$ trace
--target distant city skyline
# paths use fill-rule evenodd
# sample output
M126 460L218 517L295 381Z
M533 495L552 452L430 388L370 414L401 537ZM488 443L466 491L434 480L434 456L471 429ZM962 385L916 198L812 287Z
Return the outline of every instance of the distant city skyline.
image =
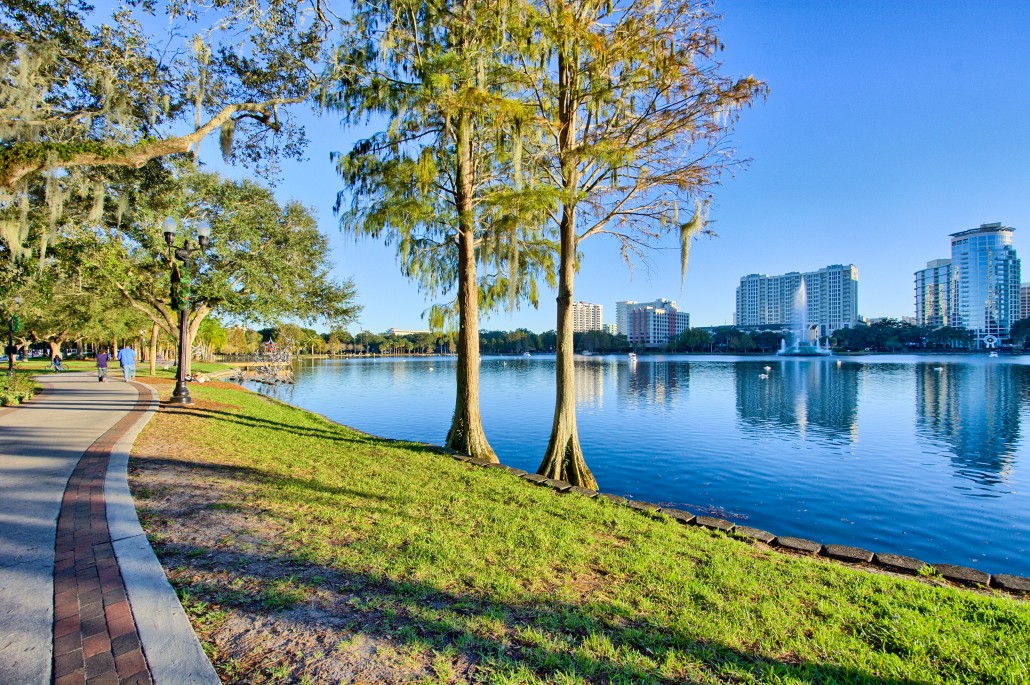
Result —
M1016 228L1014 247L1021 250L1022 229L1030 229L1030 129L1024 122L1030 107L1030 89L1015 87L1030 71L1030 49L1021 33L1030 23L1030 3L1009 1L986 3L780 3L733 0L715 5L724 18L720 26L725 74L754 75L770 84L769 100L743 112L732 141L751 164L715 189L710 226L720 237L696 239L681 289L677 240L665 239L644 264L628 269L620 260L616 245L601 238L585 241L573 299L610 306L621 300L651 301L656 297L674 297L696 326L733 324L735 290L741 274L809 271L829 264L854 263L862 273L858 313L867 318L912 316L912 274L936 257L942 236L995 221ZM295 198L317 210L321 230L329 236L338 277L353 277L365 311L350 330L425 329L423 314L434 303L399 274L393 249L374 241L340 235L331 207L343 185L328 158L329 151L343 151L376 129L341 129L331 117L309 118L309 161L285 164L276 193L282 199ZM544 331L556 328L555 292L541 283L539 310L524 303L512 314L503 311L481 316L480 328ZM235 176L246 175L245 169L225 169L218 158L218 141L206 140L200 149L204 163Z

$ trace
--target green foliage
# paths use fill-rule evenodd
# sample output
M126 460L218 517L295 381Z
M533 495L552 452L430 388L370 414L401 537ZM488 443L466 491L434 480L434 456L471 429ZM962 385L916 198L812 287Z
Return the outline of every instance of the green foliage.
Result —
M881 351L894 352L916 349L967 349L974 339L971 331L950 327L944 327L933 330L895 319L887 318L867 325L861 324L854 327L835 331L831 337L835 346L848 351Z
M329 27L325 13L311 17L304 8L285 0L217 0L202 7L173 0L123 4L105 16L89 5L71 0L16 0L0 5L0 74L0 157L0 187L4 187L12 167L26 162L61 168L83 154L99 160L143 154L136 166L169 152L151 144L163 142L162 131L189 123L197 130L212 112L236 103L268 103L267 108L241 112L222 125L223 148L233 160L247 161L261 171L272 171L279 155L298 156L304 135L286 112L272 111L274 104L306 95L313 86ZM139 22L142 15L164 15L172 41L151 35ZM231 139L243 141L234 152ZM274 141L261 133L275 132Z
M1017 320L1012 326L1010 334L1012 343L1025 349L1027 346L1027 342L1030 337L1030 317Z
M696 328L689 328L680 333L669 345L671 350L679 352L709 352L713 350L714 342L713 336L704 329Z
M395 247L402 273L430 295L454 294L460 276L458 236L474 241L476 260L486 271L478 279L480 308L489 309L526 300L537 305L537 278L550 279L553 247L541 233L547 205L539 187L520 181L523 118L527 109L500 86L509 68L503 61L513 55L502 28L520 8L517 2L424 3L408 9L364 1L354 3L352 30L338 49L338 61L352 66L322 94L325 104L353 124L374 113L387 119L385 129L374 133L345 154L334 153L338 171L348 187L336 196L342 230L379 239ZM436 329L457 318L457 302L435 306L429 319Z
M23 374L16 374L9 377L5 372L0 377L0 406L12 406L17 405L31 398L39 390L39 386L30 378Z
M187 266L175 261L183 279L188 279L192 321L195 326L210 312L244 322L294 317L306 321L325 319L334 324L347 324L359 313L353 282L333 279L327 238L319 232L313 212L294 200L280 205L269 188L249 180L229 181L216 174L198 172L184 164L177 176L167 177L161 182L125 190L134 199L120 227L111 226L95 235L105 251L96 268L134 307L141 308L171 336L177 338L178 330L172 312L176 303L168 297L171 274L169 252L160 226L166 215L176 217L187 240L194 221L205 219L211 223L211 237L206 249L194 251Z

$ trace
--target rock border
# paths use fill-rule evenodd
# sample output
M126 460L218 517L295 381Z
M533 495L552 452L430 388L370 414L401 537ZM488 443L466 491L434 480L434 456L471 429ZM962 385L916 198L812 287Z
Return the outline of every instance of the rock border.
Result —
M781 552L826 558L857 568L875 569L900 574L919 576L935 576L959 585L977 588L989 588L1017 595L1030 595L1030 578L1008 574L991 574L977 569L951 564L930 564L915 558L884 552L875 552L848 545L828 544L790 536L778 536L767 531L746 526L738 526L728 520L689 512L575 486L563 481L549 478L500 464L472 458L444 447L422 443L440 454L471 465L503 470L539 486L545 486L561 494L574 494L598 501L605 500L611 505L628 507L653 517L667 518L680 524L696 526L718 531L745 542L760 542Z

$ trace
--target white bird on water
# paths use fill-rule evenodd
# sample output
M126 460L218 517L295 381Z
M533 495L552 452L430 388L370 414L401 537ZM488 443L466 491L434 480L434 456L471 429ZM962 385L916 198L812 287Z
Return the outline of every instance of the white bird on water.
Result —
M763 380L768 379L768 374L761 374L760 373L759 378Z
M767 366L769 365L763 367L763 369L767 372L771 371L771 366Z

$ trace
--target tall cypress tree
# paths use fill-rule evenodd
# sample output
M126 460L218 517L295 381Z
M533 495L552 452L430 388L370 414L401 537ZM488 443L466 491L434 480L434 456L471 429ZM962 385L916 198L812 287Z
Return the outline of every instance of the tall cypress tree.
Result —
M338 50L339 77L324 95L324 102L348 122L381 121L385 127L357 144L348 154L335 154L338 172L348 186L338 194L336 206L344 231L383 239L396 248L402 272L430 294L457 293L453 306L435 309L437 315L449 310L457 313L457 388L454 413L446 444L452 449L496 462L497 458L484 433L479 406L479 310L507 300L512 305L523 297L536 301L535 270L550 259L549 245L541 238L532 186L511 182L520 176L524 105L507 97L503 85L510 80L506 26L518 5L508 0L358 1L353 4L353 30ZM477 265L487 266L486 275L478 276Z
M733 78L722 75L716 55L722 48L709 2L693 0L630 0L623 2L588 0L528 0L527 19L512 30L521 51L521 85L527 103L533 104L539 144L531 153L558 199L550 217L560 243L557 308L557 363L556 404L550 440L538 473L592 489L597 484L585 462L578 438L575 413L572 318L571 309L578 248L582 241L602 234L614 239L627 261L665 233L680 237L682 266L685 271L691 237L705 228L705 208L722 171L737 162L727 139L738 111L766 93L765 85L753 77Z

